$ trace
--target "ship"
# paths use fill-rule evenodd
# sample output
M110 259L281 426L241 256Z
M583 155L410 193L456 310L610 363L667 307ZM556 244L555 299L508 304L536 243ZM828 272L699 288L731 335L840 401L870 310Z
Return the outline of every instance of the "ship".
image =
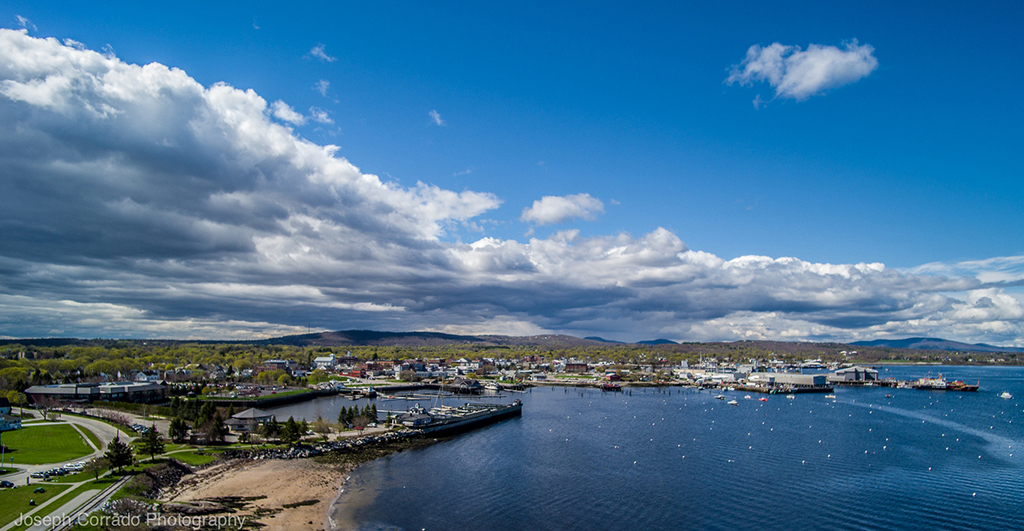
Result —
M921 378L912 384L913 388L921 390L936 390L951 391L972 392L976 391L980 388L980 384L976 385L967 384L961 380L948 381L940 374L938 378L931 378L929 377Z
M425 434L448 434L464 431L496 422L511 417L521 415L522 407L522 400L516 399L510 404L482 404L468 403L458 407L443 406L429 409L424 408L417 405L397 418L397 423Z

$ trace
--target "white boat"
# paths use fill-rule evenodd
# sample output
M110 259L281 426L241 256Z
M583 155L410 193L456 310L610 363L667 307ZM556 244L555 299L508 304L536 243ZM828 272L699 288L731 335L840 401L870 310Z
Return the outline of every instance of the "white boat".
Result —
M744 399L749 400L752 398L750 395L746 395L745 394Z
M785 396L789 399L794 399L796 398L794 394L789 394Z
M1000 397L1004 399L1012 399L1013 397L1008 391L1004 391L1001 395L1000 393Z
M724 400L726 397L723 395L720 394L714 397L715 399Z
M825 397L827 399L836 399L836 395L832 394L826 394Z
M726 403L730 405L736 406L738 405L738 401L734 400L730 400Z

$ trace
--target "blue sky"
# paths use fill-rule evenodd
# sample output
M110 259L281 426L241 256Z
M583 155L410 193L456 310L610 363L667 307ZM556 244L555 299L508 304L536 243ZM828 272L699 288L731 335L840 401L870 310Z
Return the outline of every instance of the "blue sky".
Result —
M1 217L4 229L38 235L31 245L11 243L0 255L10 279L0 293L0 336L251 337L313 327L513 333L559 332L634 340L663 337L680 340L777 339L858 339L922 334L1021 346L1024 190L1018 146L1022 143L1020 6L863 3L849 5L737 3L705 6L569 4L390 3L319 6L183 3L155 7L96 3L6 2L0 9L0 25L36 40L53 36L67 50L98 52L124 66L158 63L178 70L207 91L221 83L265 102L263 127L287 127L293 141L338 148L329 155L378 178L385 191L419 194L415 199L348 194L325 206L303 193L307 170L262 168L230 182L217 179L230 171L196 163L185 148L160 155L159 172L179 182L204 174L197 202L247 191L231 216L253 215L253 197L268 204L268 224L220 225L215 239L195 228L224 222L162 196L141 194L156 165L128 164L119 182L96 194L99 210L127 200L198 225L181 233L162 225L139 232L144 250L118 251L106 240L129 225L122 210L108 216L68 215L68 226L41 225L14 207ZM94 96L112 108L102 122L86 125L72 112L9 88L0 101L14 117L4 152L16 152L35 127L49 136L58 159L79 168L60 180L150 152L176 134L206 139L193 128L151 137L126 124L197 108L154 96L150 106L129 111L99 88ZM30 161L5 166L9 207L44 202L61 213L59 179ZM285 264L258 242L289 234L288 243L329 260ZM753 46L757 61L781 51L776 80L804 83L803 93L756 76L745 58ZM390 221L374 234L375 213L416 203L420 208L396 234ZM314 227L329 220L349 233L303 241L299 220ZM80 138L133 130L134 140L83 149ZM52 76L36 65L5 71L9 82ZM225 144L221 160L250 161L249 145ZM185 263L212 272L205 283L168 270ZM271 300L242 296L268 286L283 290ZM82 316L102 308L117 315L98 324ZM364 249L366 274L342 250ZM41 316L47 308L69 304L59 318ZM407 262L418 275L383 272ZM21 183L31 171L41 172L35 189ZM351 207L382 204L359 215ZM260 184L280 180L272 193ZM601 262L623 252L623 262Z

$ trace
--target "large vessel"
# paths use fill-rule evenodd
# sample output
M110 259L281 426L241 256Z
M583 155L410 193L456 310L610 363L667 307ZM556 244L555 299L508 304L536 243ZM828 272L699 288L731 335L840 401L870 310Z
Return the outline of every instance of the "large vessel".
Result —
M970 385L960 380L952 381L948 381L940 374L938 378L932 378L928 377L919 379L911 385L916 389L923 390L938 390L959 391L970 392L977 391L981 385Z
M521 415L522 402L518 398L511 404L483 404L467 403L460 407L441 406L428 410L417 405L397 418L397 422L406 427L414 429L426 434L452 433L470 429L495 422L508 417Z

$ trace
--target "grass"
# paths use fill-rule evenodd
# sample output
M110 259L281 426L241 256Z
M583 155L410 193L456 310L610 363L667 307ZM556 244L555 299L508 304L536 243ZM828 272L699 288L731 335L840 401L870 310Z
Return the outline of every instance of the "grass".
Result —
M90 441L97 449L102 450L104 446L100 439L90 430L84 426L78 425L77 427L87 436Z
M3 438L6 445L11 449L16 450L7 454L8 457L14 457L16 464L40 464L57 463L77 459L91 454L93 450L89 447L78 432L71 425L63 424L44 424L25 427L6 433Z
M200 455L194 452L181 452L167 456L192 466L201 466L207 464L216 460L219 456L210 454L204 455Z
M84 415L80 415L75 413L62 412L62 415L66 415L90 419L105 423L116 428L129 437L134 437L138 434L126 426L121 425L104 418Z
M65 503L69 502L79 495L87 491L93 491L97 493L108 486L117 479L102 478L98 481L95 481L84 484L61 496L61 500L56 501L45 509L40 512L33 515L33 517L43 517L52 514L62 507ZM9 531L24 531L30 527L22 525L14 527ZM37 504L40 502L37 498Z
M32 510L34 506L29 505L29 500L34 500L37 506L62 493L70 487L63 485L44 484L40 485L34 483L28 486L20 486L14 489L6 489L3 493L2 498L3 502L0 506L0 526L6 525L14 521L22 514ZM34 493L33 490L38 486L42 486L46 491L45 493Z

